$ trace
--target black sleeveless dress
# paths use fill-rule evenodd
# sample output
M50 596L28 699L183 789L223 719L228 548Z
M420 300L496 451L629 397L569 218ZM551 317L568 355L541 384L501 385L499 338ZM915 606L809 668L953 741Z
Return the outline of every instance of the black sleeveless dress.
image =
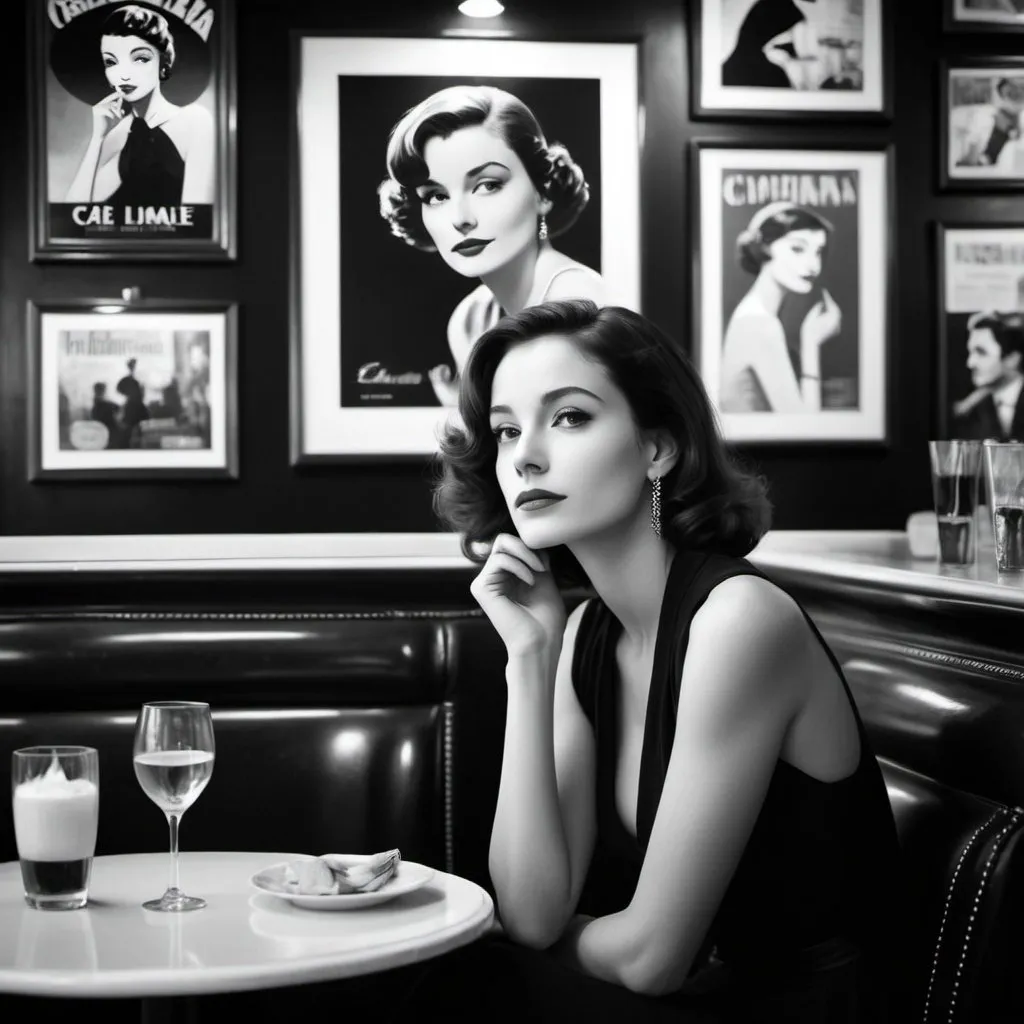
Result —
M184 162L178 149L162 127L150 128L142 117L133 117L128 136L119 155L118 170L121 184L105 202L113 205L138 206L175 206L181 203L184 178Z
M753 991L762 1010L771 997L788 1019L814 1019L815 1000L824 1000L822 1021L881 1021L888 990L899 977L898 955L900 851L886 787L841 668L809 616L803 615L837 670L856 717L862 755L852 775L832 783L823 783L780 759L777 763L755 826L690 974L714 979L725 999ZM615 652L623 627L598 598L584 610L575 645L572 682L581 705L594 728L597 747L597 842L578 912L600 916L622 910L633 896L661 795L674 737L681 677L691 621L713 588L729 577L747 574L768 578L744 559L681 549L673 559L663 598L654 655L640 767L635 838L624 828L615 804L616 694L619 683Z

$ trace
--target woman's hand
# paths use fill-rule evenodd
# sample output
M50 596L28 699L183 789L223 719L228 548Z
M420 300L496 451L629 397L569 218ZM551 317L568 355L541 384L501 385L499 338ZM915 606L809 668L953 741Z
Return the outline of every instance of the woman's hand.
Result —
M124 106L124 100L121 92L114 92L98 102L92 108L93 125L92 130L94 140L101 140L109 133L111 129L123 119L126 113Z
M505 645L510 658L534 654L555 652L560 648L566 617L564 602L551 574L549 557L532 551L518 536L502 533L495 538L490 554L470 588L471 593L494 626Z
M805 317L801 326L800 337L802 346L817 347L839 334L842 322L842 312L827 290L823 288L820 301L814 304Z
M458 383L453 374L451 367L446 364L439 364L428 371L428 376L440 405L453 407L458 405Z

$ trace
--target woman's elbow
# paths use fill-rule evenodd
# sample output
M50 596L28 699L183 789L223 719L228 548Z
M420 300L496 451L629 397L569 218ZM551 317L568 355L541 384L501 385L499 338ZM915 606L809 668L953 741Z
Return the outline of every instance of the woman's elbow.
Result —
M502 917L502 925L506 936L512 941L517 944L536 951L543 951L554 945L560 937L562 929L558 928L551 922L529 921L517 921L513 918Z
M681 990L686 979L686 973L678 963L666 963L663 957L655 956L641 956L624 967L621 973L622 985L635 994L652 997L666 996Z

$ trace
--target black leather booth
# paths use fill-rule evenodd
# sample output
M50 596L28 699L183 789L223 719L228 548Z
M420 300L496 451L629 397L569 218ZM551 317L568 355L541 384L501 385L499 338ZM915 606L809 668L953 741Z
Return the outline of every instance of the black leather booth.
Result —
M398 846L406 857L469 877L488 888L487 848L500 768L505 701L503 648L468 596L469 575L454 572L432 579L331 576L150 580L63 579L46 588L19 581L0 592L0 751L37 743L85 743L100 750L101 792L100 854L166 849L165 819L139 789L130 763L133 728L139 704L152 699L206 699L213 710L218 754L211 784L182 821L181 848L289 852L371 851ZM1024 852L1024 666L1019 645L998 640L1022 636L1023 616L897 601L887 594L823 586L820 581L782 574L780 581L805 604L841 659L882 763L907 860L914 932L913 1021L983 1023L1024 1019L1024 989L1017 966L1024 951ZM0 801L0 860L16 858L9 801Z

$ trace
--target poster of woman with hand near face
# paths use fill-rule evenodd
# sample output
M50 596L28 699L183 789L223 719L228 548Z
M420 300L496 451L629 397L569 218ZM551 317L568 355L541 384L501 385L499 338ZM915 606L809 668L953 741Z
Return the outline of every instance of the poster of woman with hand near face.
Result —
M38 61L42 74L37 77L35 257L62 258L129 252L163 258L233 255L234 144L230 103L233 90L230 41L232 8L228 0L212 3L193 0L82 5L59 3L40 4Z

